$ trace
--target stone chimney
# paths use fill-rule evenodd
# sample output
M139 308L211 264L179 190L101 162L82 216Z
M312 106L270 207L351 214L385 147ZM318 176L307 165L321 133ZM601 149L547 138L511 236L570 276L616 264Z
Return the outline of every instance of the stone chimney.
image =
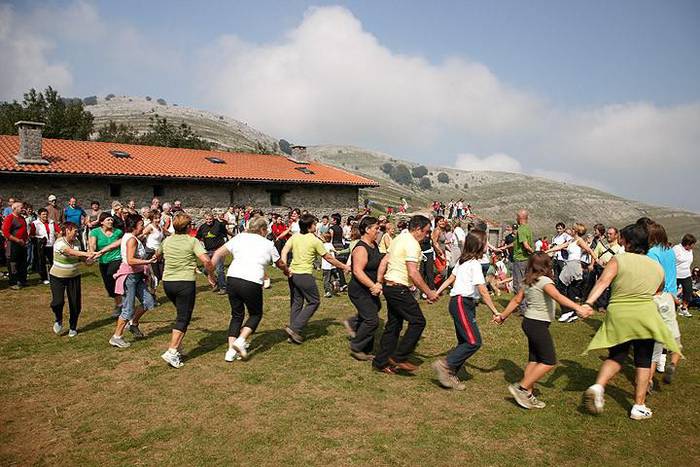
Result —
M292 152L291 157L292 160L302 163L308 163L310 160L308 155L306 146L295 145L291 147Z
M44 123L27 121L19 121L14 124L18 129L20 144L20 148L17 157L18 164L47 164L50 162L42 157L42 130L45 125Z

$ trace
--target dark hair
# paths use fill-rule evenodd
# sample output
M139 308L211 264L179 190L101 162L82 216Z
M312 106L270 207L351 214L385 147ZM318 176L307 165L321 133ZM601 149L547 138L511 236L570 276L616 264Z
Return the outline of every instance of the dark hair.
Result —
M396 225L397 229L400 231L407 228L408 223L404 220L399 220Z
M694 245L697 241L695 236L691 234L685 234L682 239L681 241L681 245L685 247L687 246Z
M558 222L555 227L556 228L562 227L560 228L565 229L566 226L565 225L563 222Z
M620 236L625 242L625 251L631 253L641 254L643 255L647 253L649 248L649 242L647 228L642 224L636 223L638 224L632 224L625 227L620 231Z
M328 219L328 215L324 215L323 214L322 219Z
M129 213L124 220L125 230L126 233L130 233L134 231L138 225L139 222L143 222L143 218L137 214Z
M439 215L437 216L436 216L434 220L435 224L436 226L438 222L446 218L443 217L445 216Z
M668 248L669 244L667 234L664 227L661 224L655 223L648 227L648 237L649 247L659 245L663 248Z
M357 224L353 224L351 228L350 238L351 242L353 240L357 240L361 239L362 233L361 235L360 230Z
M648 217L642 217L637 220L635 224L642 227L646 230L648 231L648 227L653 224L655 222Z
M430 220L426 217L422 215L415 215L410 218L408 225L409 232L417 230L422 230L425 226L430 224Z
M532 254L529 259L527 265L524 279L524 283L529 286L534 285L540 277L545 276L553 280L552 261L551 257L542 251L539 251Z
M359 224L359 229L360 235L364 235L366 232L367 228L371 227L373 225L378 224L379 221L376 217L368 216L362 219Z
M74 223L69 221L67 221L62 224L61 229L64 233L67 230L77 230L78 228L77 224Z
M37 212L38 215L40 215L44 212L48 213L48 210L45 208L40 208Z
M338 213L335 213L330 216L330 217L333 222L338 225L340 225L342 220L341 217L342 216Z
M101 224L107 218L113 218L113 215L109 212L103 212L99 215L98 219L98 223Z
M465 238L463 249L459 261L459 265L469 260L481 258L484 254L484 250L486 246L486 232L479 230L472 230Z
M91 205L97 204L99 208L100 204L100 202L96 200L92 200L94 201L91 201L90 205L93 206Z
M306 214L301 216L298 222L299 223L300 233L304 234L308 233L309 229L313 224L317 222L317 220L312 214Z
M601 235L604 235L606 231L606 229L604 225L600 223L598 223L593 226L594 231Z

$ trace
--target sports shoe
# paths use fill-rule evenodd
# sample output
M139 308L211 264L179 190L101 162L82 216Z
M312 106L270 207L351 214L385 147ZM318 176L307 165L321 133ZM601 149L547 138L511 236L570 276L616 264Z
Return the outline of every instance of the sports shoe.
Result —
M666 354L662 354L659 358L659 362L658 362L656 367L656 371L660 373L664 373L666 365L666 360L667 356Z
M218 286L214 286L211 291L214 293L219 292L219 290L220 290Z
M679 315L683 317L692 317L692 314L689 312L687 307L680 307L678 312L678 316Z
M70 331L69 329L68 337L73 338L71 337L76 337L78 335L78 331L76 330L71 329Z
M452 384L452 388L456 390L461 391L466 390L466 385L460 381L456 375L455 374L451 374L450 379Z
M226 289L219 289L216 293L219 295L227 295L227 293Z
M635 404L632 408L630 414L630 418L634 420L639 420L648 419L652 417L652 411L645 405L639 405Z
M265 280L264 278L263 287L264 289L268 289L271 288L271 282L270 278L266 278Z
M50 281L49 280L46 280L42 281L42 284L47 285L51 284L50 283Z
M325 292L324 295L325 298L332 298L333 296L331 292Z
M285 331L288 335L292 342L296 344L302 344L304 339L303 338L300 334L293 330L288 326L286 328L285 326Z
M170 365L175 368L181 368L184 364L181 360L178 351L172 352L168 350L161 355L162 359Z
M531 392L528 398L533 408L540 409L541 409L546 407L546 403L537 399L535 395Z
M63 329L61 324L57 322L55 322L53 326L53 332L58 335L60 335Z
M570 312L563 313L558 320L560 322L568 322L571 317L576 315L574 311L568 311Z
M231 362L235 361L238 357L238 353L237 352L234 348L231 347L226 351L225 356L225 361L227 362Z
M345 292L348 288L348 286L347 285L343 285L339 290L342 292Z
M589 387L584 393L584 404L586 408L590 413L595 414L599 414L603 412L604 406L604 387L598 384L594 384Z
M10 286L11 291L12 290L15 290L16 291L21 289L21 286L17 284L15 285Z
M373 360L374 356L370 354L368 354L364 352L359 352L351 350L350 351L350 355L354 358L359 361L369 361Z
M670 363L666 366L663 378L664 383L669 384L671 384L676 370L676 365L672 363Z
M449 367L444 359L438 359L431 365L437 374L438 380L441 386L445 388L452 388L454 383L451 379L452 374Z
M234 342L232 345L233 349L239 354L242 359L246 359L248 355L247 350L247 348L245 339L238 337Z
M139 338L143 338L144 334L140 331L139 326L136 324L131 323L127 323L127 327L134 337Z
M120 348L126 348L130 347L131 344L123 339L123 337L120 337L112 336L109 341L110 345Z
M354 339L356 336L356 332L351 325L349 320L345 319L342 323L350 339Z
M574 312L573 316L572 316L565 322L567 323L571 323L579 319L578 315L574 314L576 313Z
M530 396L535 397L526 390L523 389L522 390L518 384L510 384L508 387L509 392L514 398L517 404L522 407L526 409L530 409L535 408L531 400Z

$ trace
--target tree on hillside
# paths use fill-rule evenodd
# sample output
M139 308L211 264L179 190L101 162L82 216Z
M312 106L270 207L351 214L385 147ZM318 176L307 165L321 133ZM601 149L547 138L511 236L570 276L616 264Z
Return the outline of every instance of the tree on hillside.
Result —
M421 179L421 178L426 176L428 173L428 169L424 166L423 165L412 168L411 172L413 177Z
M103 142L113 142L129 144L138 144L139 138L136 130L130 125L124 124L122 123L118 124L111 119L108 123L98 129L96 140Z
M404 164L399 164L393 169L390 175L391 178L398 183L404 185L410 185L413 180L411 173L407 166L403 165Z
M446 173L442 172L440 172L437 176L437 178L438 182L443 183L449 183L450 180L448 175Z
M390 163L385 163L380 166L380 170L390 176L394 169L394 165Z
M93 115L84 109L81 99L64 99L50 86L43 92L38 92L33 88L24 94L22 104L16 101L0 103L0 134L18 134L14 123L21 120L41 122L45 123L42 136L49 138L80 140L86 140L93 131Z
M428 190L432 188L432 185L429 177L425 176L424 176L420 179L419 186L423 189Z
M279 142L279 147L282 152L286 154L291 155L292 153L291 144L287 141L284 139L280 139Z
M157 115L150 117L149 130L144 134L138 138L138 144L178 148L203 149L207 150L212 148L212 144L198 136L189 125L183 122L179 125L171 124L165 117L161 118Z

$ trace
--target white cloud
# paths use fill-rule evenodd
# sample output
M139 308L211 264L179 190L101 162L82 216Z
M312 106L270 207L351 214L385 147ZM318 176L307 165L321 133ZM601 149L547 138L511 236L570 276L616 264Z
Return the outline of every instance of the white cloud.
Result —
M461 154L456 157L455 167L458 169L472 171L492 171L511 172L518 173L522 172L522 166L520 162L514 158L506 154L500 153L482 157L472 154Z

